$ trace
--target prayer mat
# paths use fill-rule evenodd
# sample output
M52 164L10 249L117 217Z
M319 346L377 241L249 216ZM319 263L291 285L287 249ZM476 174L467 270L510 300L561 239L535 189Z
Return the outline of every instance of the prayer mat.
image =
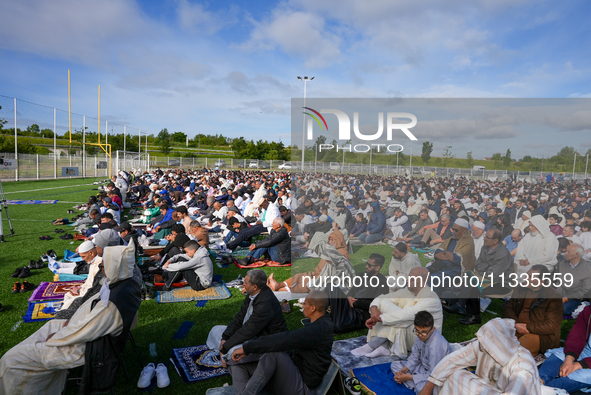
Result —
M536 364L538 367L546 360L546 356L543 354L539 354L533 358Z
M264 261L259 261L251 263L253 264L247 265L245 266L240 264L235 260L234 259L234 263L238 268L245 269L258 268L266 266Z
M38 301L55 300L59 300L63 299L65 294L69 292L74 286L81 286L85 281L55 281L53 282L41 282L39 286L34 290L32 295L28 300L29 302Z
M154 277L154 286L157 287L161 287L166 286L161 274L155 274ZM189 282L185 281L180 282L171 284L173 288L182 288L187 286ZM221 282L222 277L223 276L218 274L213 276L213 280L212 283Z
M394 379L394 376L390 368L391 364L390 362L360 368L356 368L351 371L351 375L357 378L368 394L377 395L414 395L415 391L408 389L405 385L397 383Z
M352 355L351 350L362 346L367 343L366 336L359 336L361 337L347 339L334 342L332 348L331 355L340 367L342 374L348 377L353 369L391 362L395 359L388 356L374 358L360 357Z
M185 287L176 289L166 292L158 291L156 298L157 303L170 303L203 300L211 300L226 299L231 297L231 293L224 284L216 283L204 290L198 291L193 290L191 287Z
M291 266L291 262L288 262L284 264L270 260L266 261L264 261L266 267L289 267Z
M63 301L50 301L30 302L26 314L23 316L23 320L25 323L50 320L54 318L56 311L63 303Z
M192 383L211 378L229 374L228 370L222 367L219 350L211 350L205 345L174 349L172 350L170 359L179 375L184 383Z
M24 205L43 204L56 204L57 200L8 200L5 202L9 205Z

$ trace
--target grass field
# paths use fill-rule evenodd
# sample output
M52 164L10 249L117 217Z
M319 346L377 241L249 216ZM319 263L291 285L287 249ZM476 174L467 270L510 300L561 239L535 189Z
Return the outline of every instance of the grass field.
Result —
M79 243L61 240L53 231L58 228L51 223L55 218L75 216L65 212L77 203L86 202L89 196L95 194L94 178L83 179L19 182L3 182L6 199L25 199L58 200L57 204L45 205L10 205L8 210L14 226L15 235L7 238L0 246L0 301L4 306L4 311L0 313L0 355L36 331L44 323L23 323L22 318L27 308L30 292L11 294L11 287L14 282L10 275L16 268L27 265L30 259L38 259L43 252L53 248L61 258L65 249L74 250ZM226 300L210 301L202 308L195 307L195 302L167 304L157 304L154 300L142 302L139 312L139 322L133 333L144 362L168 362L171 349L204 344L211 326L229 323L242 304L243 297L237 289L231 289L232 297ZM184 385L170 363L168 370L172 385L165 389L156 389L160 394L204 394L207 388L219 386L232 380L229 376L213 379L190 385ZM445 314L443 334L451 343L471 339L478 327L458 324L457 316ZM126 364L131 377L125 381L124 373L120 372L116 392L137 391L136 384L141 369L130 345L125 352ZM356 246L351 260L357 272L364 272L365 265L362 259L367 259L372 252L379 252L388 258L393 250L389 245L379 246ZM222 274L225 281L229 281L247 272L234 266L219 268L214 264L214 274ZM38 285L40 281L52 281L53 275L48 269L34 270L28 281ZM300 319L304 316L296 307L293 312L285 316L290 330L301 327ZM173 336L184 321L192 321L194 325L184 340L172 340ZM290 275L290 268L265 268L266 273L273 272L278 280L286 280ZM335 336L335 340L364 335L365 329L356 332ZM496 299L488 309L501 315L502 303ZM574 321L563 323L562 339L564 339ZM5 235L10 234L4 210L2 214ZM50 235L54 239L42 242L37 238L42 235ZM150 356L149 347L154 342L157 356ZM314 267L317 260L309 259L301 263ZM483 314L484 321L497 317L487 312ZM387 265L381 270L387 275ZM68 231L73 228L60 226Z

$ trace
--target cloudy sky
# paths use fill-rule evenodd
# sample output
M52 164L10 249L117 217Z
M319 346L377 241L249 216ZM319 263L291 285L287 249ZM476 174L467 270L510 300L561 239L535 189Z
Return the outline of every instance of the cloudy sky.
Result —
M131 133L139 128L157 134L162 127L192 135L202 133L290 142L291 98L303 97L303 85L295 76L315 76L308 86L308 98L591 98L591 33L588 21L591 4L582 0L568 2L512 0L437 1L433 0L295 0L291 1L207 2L183 0L109 0L93 1L67 0L39 1L23 0L0 2L0 95L67 110L67 69L72 72L72 112L97 117L97 85L101 84L101 120L109 120L116 133L125 124ZM436 157L450 144L458 158L470 150L477 159L511 148L514 157L553 155L561 145L577 146L581 153L591 146L589 130L578 127L558 135L547 131L529 132L518 130L513 134L487 132L467 143L454 134L436 133L433 137ZM43 124L53 123L53 110L26 104L18 107L23 119ZM4 115L12 101L0 97ZM416 135L421 142L429 137Z

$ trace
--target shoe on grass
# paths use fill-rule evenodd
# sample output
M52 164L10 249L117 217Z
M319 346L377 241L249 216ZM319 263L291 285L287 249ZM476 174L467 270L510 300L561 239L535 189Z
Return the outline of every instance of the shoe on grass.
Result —
M481 317L479 316L472 315L468 317L463 319L459 319L459 322L465 325L472 325L481 324Z
M150 384L156 373L155 371L155 367L153 363L149 363L142 371L140 375L140 377L137 384L138 388L146 388L150 386Z
M168 375L166 366L164 364L160 363L159 363L155 370L157 379L157 384L158 388L163 388L167 387L170 383L170 380Z
M21 267L20 267L16 269L10 276L14 278L15 278L19 277L20 273L21 273L23 268Z
M20 291L21 293L30 291L36 288L35 284L30 283L26 281L23 281L23 282L21 285Z
M345 379L344 384L348 391L353 395L360 395L361 393L361 385L358 379L354 377L349 377Z
M23 267L18 277L21 278L26 278L30 276L31 274L31 272L29 268L27 267Z
M18 293L20 292L21 284L19 282L15 282L14 284L11 292L14 293Z

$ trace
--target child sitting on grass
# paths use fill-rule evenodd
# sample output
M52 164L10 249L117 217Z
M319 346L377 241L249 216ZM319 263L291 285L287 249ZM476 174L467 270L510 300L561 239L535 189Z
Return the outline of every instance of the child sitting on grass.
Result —
M406 361L394 361L391 365L391 369L394 374L394 380L398 383L403 384L408 388L415 391L416 394L420 393L427 381L431 372L440 361L448 354L453 352L448 342L434 326L434 320L432 315L426 311L420 311L415 315L414 322L415 327L414 332L417 338L413 346L411 354Z

